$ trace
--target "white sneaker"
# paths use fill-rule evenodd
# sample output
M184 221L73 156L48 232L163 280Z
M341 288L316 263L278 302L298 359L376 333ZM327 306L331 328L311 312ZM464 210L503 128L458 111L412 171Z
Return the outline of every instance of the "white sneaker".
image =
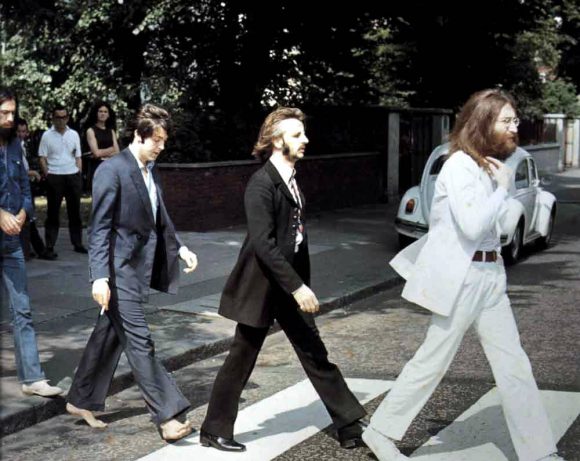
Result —
M62 389L56 386L51 386L48 384L48 380L42 380L29 384L22 384L22 392L27 395L38 395L44 397L51 397L59 395L63 393Z
M548 456L544 457L537 461L566 461L565 459L560 456L556 453L555 453Z
M391 439L368 426L362 434L362 439L375 455L379 461L399 461L408 460L409 458L401 453Z

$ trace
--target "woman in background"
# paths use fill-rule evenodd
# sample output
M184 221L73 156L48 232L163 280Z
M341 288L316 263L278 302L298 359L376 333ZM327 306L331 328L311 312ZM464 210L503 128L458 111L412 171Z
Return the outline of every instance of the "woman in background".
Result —
M88 116L87 121L86 139L91 153L89 160L87 175L87 185L90 191L92 187L92 178L96 169L102 161L111 157L118 153L119 149L116 132L116 118L115 113L109 104L103 101L98 101L91 109Z

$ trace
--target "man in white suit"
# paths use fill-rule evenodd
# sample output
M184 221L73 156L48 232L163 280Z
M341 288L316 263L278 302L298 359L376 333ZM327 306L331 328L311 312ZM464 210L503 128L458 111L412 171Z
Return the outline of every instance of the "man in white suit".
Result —
M560 461L548 419L526 354L521 346L518 332L506 290L506 274L500 254L500 232L503 216L509 207L508 191L511 171L501 162L516 149L518 120L512 96L500 90L483 90L471 96L460 112L450 138L450 154L436 182L430 217L430 228L428 234L398 254L390 263L406 280L402 297L433 312L425 340L414 356L405 366L393 387L376 411L363 435L363 439L380 461L391 461L407 459L395 446L394 441L401 440L413 420L428 400L450 365L468 328L474 325L494 375L512 441L520 461ZM446 261L443 271L441 261Z

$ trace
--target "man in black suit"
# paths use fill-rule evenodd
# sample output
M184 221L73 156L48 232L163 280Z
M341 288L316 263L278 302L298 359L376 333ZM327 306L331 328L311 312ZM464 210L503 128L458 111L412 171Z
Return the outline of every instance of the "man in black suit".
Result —
M237 262L226 284L222 295L219 312L223 316L238 322L230 352L218 374L213 387L206 417L200 433L200 444L226 451L244 451L246 447L233 439L233 429L241 393L249 378L270 326L275 318L295 349L305 371L322 400L334 423L342 447L351 448L361 445L362 423L358 420L365 415L365 411L348 388L337 366L328 360L327 351L319 335L313 316L319 309L318 300L310 288L310 268L305 220L304 197L299 191L294 174L295 162L303 157L307 141L304 130L304 114L296 108L280 108L269 114L263 124L252 155L265 160L265 165L252 176L247 186L244 199L248 231Z
M192 427L187 423L182 423L175 418L189 408L190 404L182 394L171 376L154 354L154 345L144 314L142 303L147 300L149 287L165 292L175 293L178 286L179 267L178 256L187 263L186 272L191 272L197 265L197 256L181 244L166 210L160 185L153 163L163 149L169 127L169 115L165 110L147 103L138 113L135 122L134 139L130 146L98 167L93 183L93 204L90 230L89 266L93 298L102 308L95 328L88 342L68 395L67 412L83 418L93 427L106 427L103 422L95 418L92 412L103 410L105 401L121 352L125 351L136 381L142 393L153 420L165 440L177 440L189 434Z

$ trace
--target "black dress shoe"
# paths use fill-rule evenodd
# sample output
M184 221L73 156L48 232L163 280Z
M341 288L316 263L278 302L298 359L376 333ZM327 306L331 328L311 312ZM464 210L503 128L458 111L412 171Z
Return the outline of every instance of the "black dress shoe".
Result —
M340 444L342 448L350 449L367 446L362 439L362 433L368 425L364 422L360 420L354 422L337 430L338 439Z
M213 435L201 430L200 433L200 444L205 447L212 447L222 451L241 452L245 451L246 449L245 445L236 442L233 438L229 439Z
M86 248L82 245L77 245L79 246L75 246L74 249L75 252L83 254L87 254L88 252Z
M56 260L58 255L51 249L47 248L44 252L39 255L39 259L48 260Z

